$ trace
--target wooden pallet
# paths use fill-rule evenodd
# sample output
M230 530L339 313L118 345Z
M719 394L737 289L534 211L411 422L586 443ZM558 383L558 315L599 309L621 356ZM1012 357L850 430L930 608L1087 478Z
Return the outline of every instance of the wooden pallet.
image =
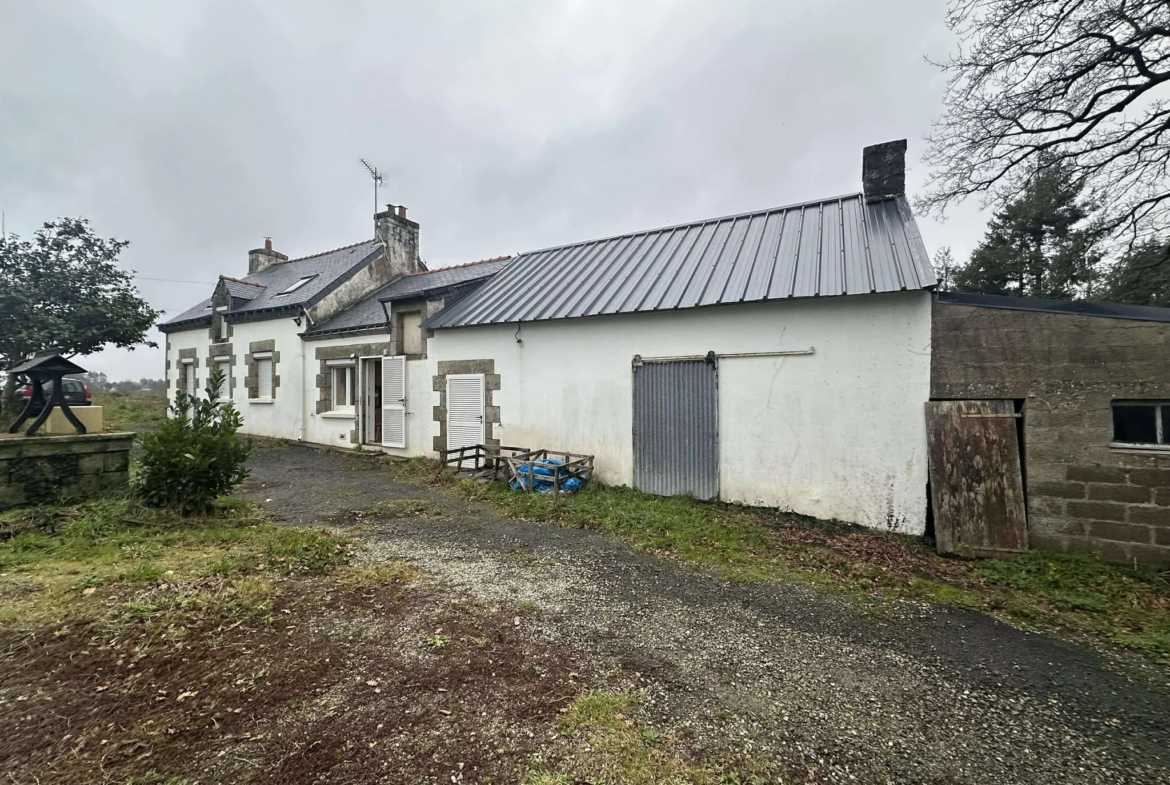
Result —
M489 477L494 480L499 479L500 470L506 469L505 459L515 454L529 453L529 448L477 444L475 445L438 451L439 457L439 473L451 466L457 471L468 471L483 477Z
M551 482L553 494L560 494L562 485L568 480L574 478L579 479L583 484L593 477L594 456L542 449L524 452L508 456L504 459L508 470L507 481L516 480L525 491L533 492L537 482ZM546 467L552 471L551 475L537 474L534 470L534 463L551 458L563 461L563 465Z

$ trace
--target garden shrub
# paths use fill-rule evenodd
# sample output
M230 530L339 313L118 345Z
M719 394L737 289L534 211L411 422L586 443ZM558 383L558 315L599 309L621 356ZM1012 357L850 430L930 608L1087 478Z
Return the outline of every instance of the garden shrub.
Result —
M156 432L144 434L140 439L145 450L135 482L136 493L150 506L171 508L183 514L201 514L209 512L217 498L227 494L248 476L245 464L253 445L237 433L242 424L242 417L232 404L218 401L218 393L224 382L223 374L216 370L209 380L205 398L198 398L179 390L167 420Z

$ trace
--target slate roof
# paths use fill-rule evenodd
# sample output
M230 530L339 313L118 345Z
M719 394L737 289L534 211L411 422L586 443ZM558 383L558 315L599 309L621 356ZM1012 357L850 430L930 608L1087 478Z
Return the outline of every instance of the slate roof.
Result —
M382 304L438 292L445 289L459 289L487 279L506 267L512 261L510 256L495 258L423 272L407 274L377 291L368 297L305 333L306 338L380 327L386 325L386 314Z
M250 300L254 299L266 288L264 284L229 277L220 275L220 279L224 281L229 294L234 298L239 299Z
M728 303L932 288L937 282L911 211L904 197L866 204L861 193L590 241L521 254L507 269L473 293L426 321L425 327L438 328L688 308Z
M246 283L262 284L263 288L243 306L235 308L230 312L232 317L267 312L279 312L313 304L352 274L371 258L382 252L382 247L376 239L362 242L314 255L277 263L242 279L228 279L229 291L234 283L241 291L255 289ZM164 332L198 326L204 321L210 323L209 299L159 325ZM313 275L313 279L290 294L280 295L282 291L301 278Z

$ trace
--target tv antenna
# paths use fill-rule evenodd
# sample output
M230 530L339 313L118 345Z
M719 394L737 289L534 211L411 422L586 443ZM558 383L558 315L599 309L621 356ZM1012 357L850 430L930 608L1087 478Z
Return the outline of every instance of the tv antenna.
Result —
M376 214L379 208L378 191L379 186L384 182L382 173L379 172L378 169L363 158L359 158L359 162L365 167L371 176L373 181L374 195L374 213Z

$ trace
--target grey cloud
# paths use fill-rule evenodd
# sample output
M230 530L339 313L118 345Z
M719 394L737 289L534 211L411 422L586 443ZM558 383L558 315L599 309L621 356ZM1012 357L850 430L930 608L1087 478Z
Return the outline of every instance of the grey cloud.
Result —
M133 241L124 262L145 277L205 281L245 270L246 251L270 234L281 251L299 256L370 237L372 193L358 156L376 162L387 174L381 202L405 203L422 226L422 255L435 266L561 243L852 191L859 187L861 146L891 138L910 137L912 188L925 174L913 167L941 94L941 83L923 55L941 56L951 44L936 0L888 4L865 2L549 2L533 0L471 4L348 2L49 2L2 5L0 31L0 200L11 230L27 233L56 215L86 215L104 232ZM946 225L922 224L929 248L952 243L961 257L979 236L981 219L969 209ZM87 362L115 376L160 375L161 355L150 350L132 355L110 351ZM142 281L141 290L158 306L176 312L205 295L199 286Z

